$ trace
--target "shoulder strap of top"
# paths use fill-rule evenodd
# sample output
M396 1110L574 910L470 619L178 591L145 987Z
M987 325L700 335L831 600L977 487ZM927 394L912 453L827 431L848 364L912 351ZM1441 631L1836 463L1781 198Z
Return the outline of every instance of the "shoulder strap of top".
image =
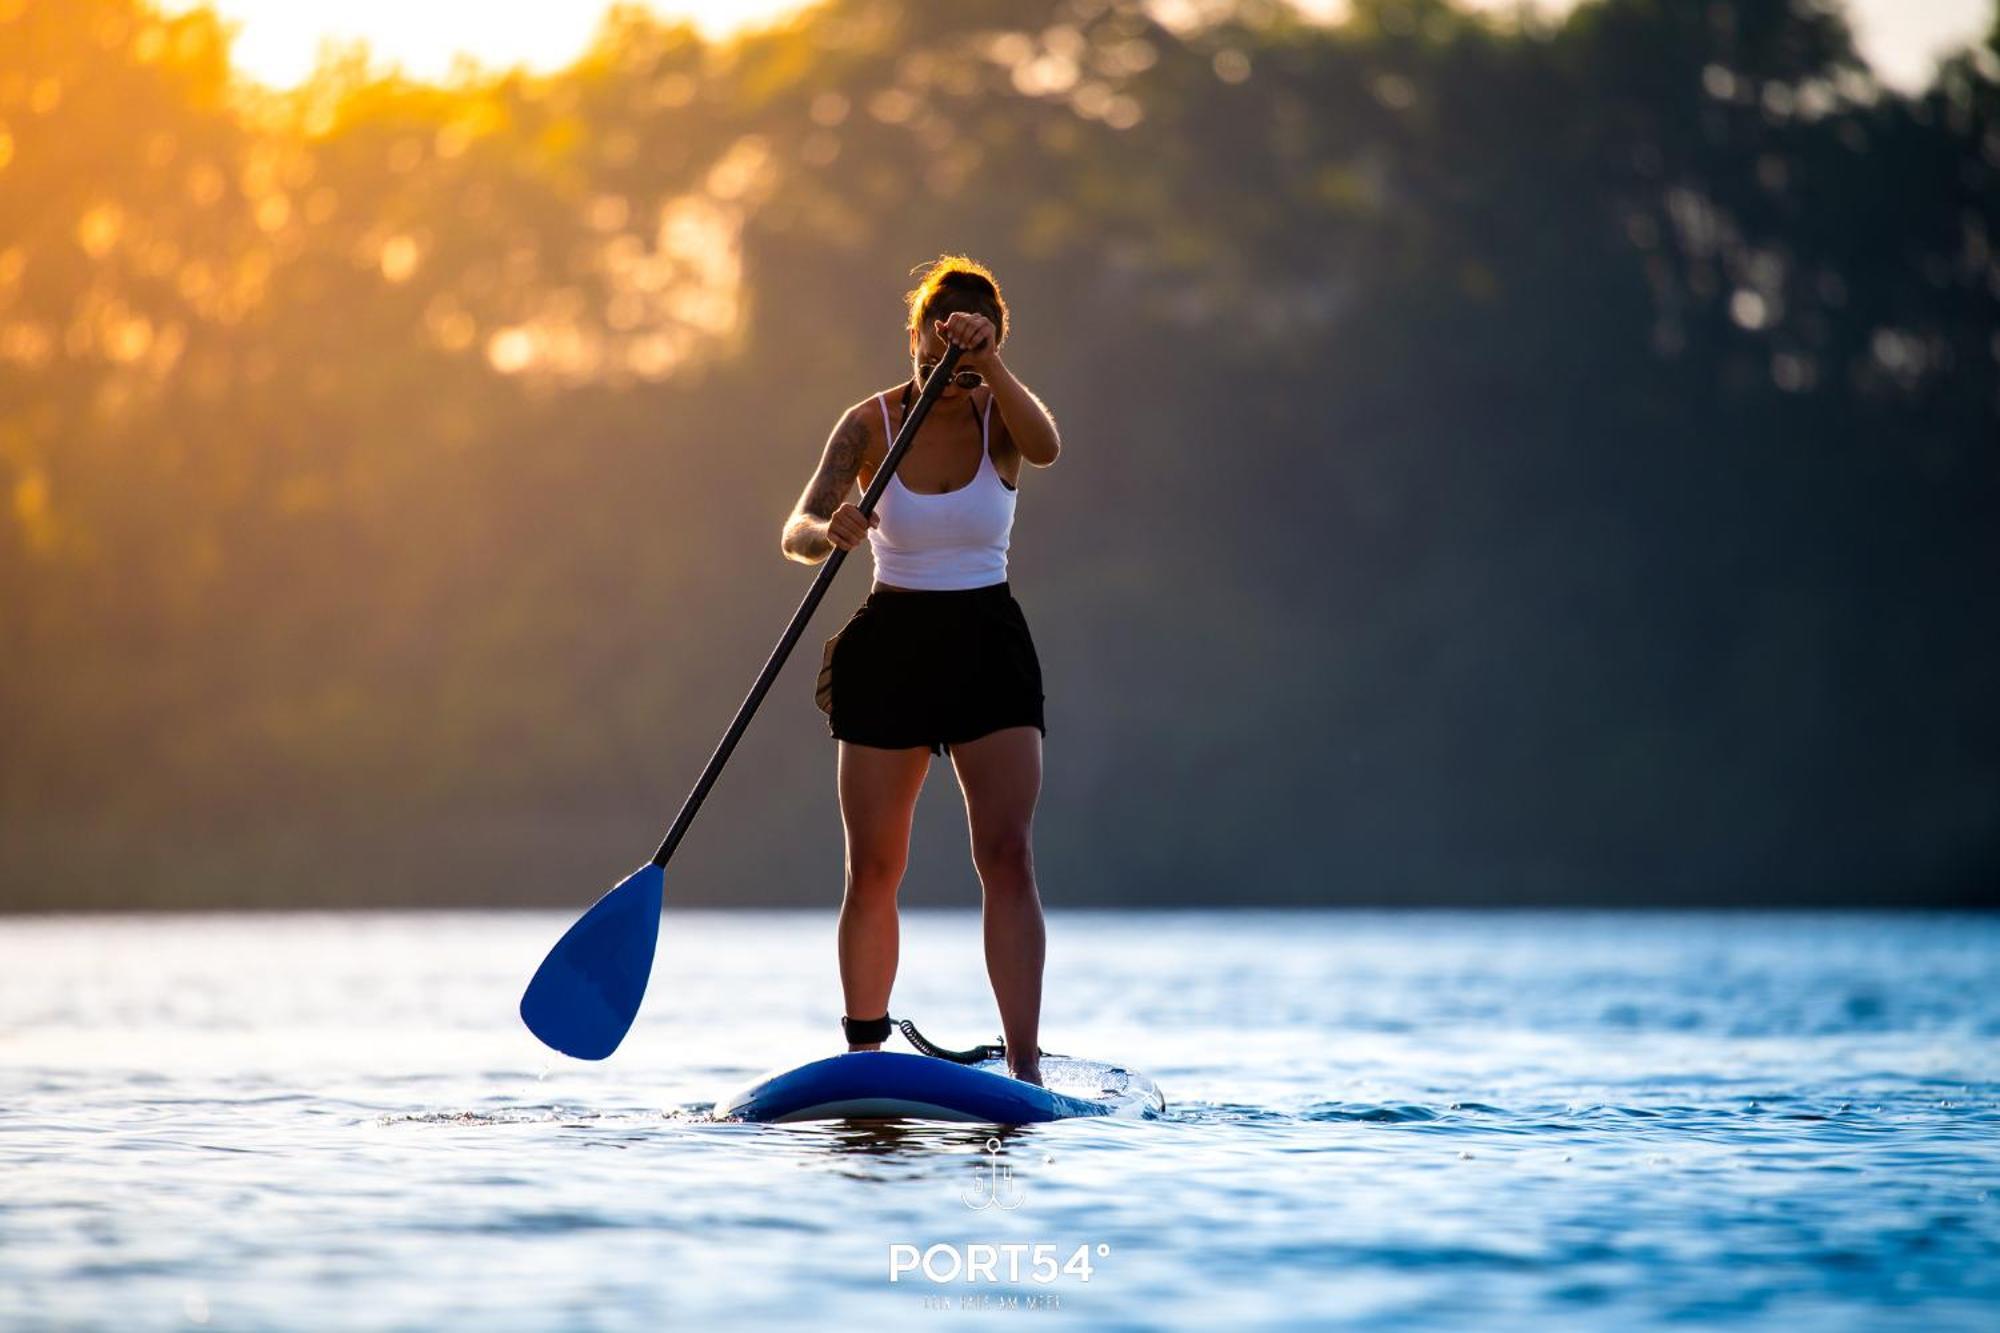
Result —
M877 399L883 417L885 433L885 449L893 437L893 432L890 426L890 418L885 396L878 392Z

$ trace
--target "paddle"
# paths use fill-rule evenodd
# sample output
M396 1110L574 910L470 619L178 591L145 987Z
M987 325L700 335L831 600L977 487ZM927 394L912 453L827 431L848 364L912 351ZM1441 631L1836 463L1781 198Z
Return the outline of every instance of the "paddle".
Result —
M583 1059L604 1059L620 1045L642 1002L654 958L664 895L664 869L848 554L836 547L825 561L650 862L636 870L597 901L555 944L529 983L520 1003L520 1017L539 1039L556 1050ZM962 349L952 344L933 369L860 502L862 515L870 515L937 396L952 376Z

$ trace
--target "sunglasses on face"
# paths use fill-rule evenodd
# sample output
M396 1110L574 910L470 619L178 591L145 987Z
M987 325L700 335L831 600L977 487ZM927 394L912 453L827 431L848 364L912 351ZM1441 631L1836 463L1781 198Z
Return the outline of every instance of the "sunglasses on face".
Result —
M952 383L963 389L975 388L984 383L983 376L978 370L962 369L954 372L951 378ZM919 361L919 384L927 382L938 363L936 359Z

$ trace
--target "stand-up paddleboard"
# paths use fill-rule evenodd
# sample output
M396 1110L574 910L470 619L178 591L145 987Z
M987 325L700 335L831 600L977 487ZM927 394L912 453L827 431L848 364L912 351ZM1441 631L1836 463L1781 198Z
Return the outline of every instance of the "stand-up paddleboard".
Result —
M1011 1078L999 1058L968 1065L928 1055L870 1051L833 1056L764 1077L716 1103L716 1118L769 1123L855 1119L909 1119L1005 1125L1039 1123L1068 1118L1111 1115L1144 1116L1160 1113L1165 1105L1159 1090L1148 1078L1117 1066L1045 1054L1039 1066L1046 1085L1040 1087Z

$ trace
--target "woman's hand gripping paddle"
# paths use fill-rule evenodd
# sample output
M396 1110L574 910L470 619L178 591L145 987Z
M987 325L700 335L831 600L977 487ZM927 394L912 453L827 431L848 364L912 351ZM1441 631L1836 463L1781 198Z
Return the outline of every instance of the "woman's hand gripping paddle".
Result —
M664 895L664 869L848 553L836 547L825 561L654 856L596 902L557 942L529 983L520 1003L521 1018L540 1040L559 1051L583 1059L604 1059L619 1046L640 1008L653 962ZM864 517L872 512L937 396L951 379L963 349L952 344L933 369L859 504Z

